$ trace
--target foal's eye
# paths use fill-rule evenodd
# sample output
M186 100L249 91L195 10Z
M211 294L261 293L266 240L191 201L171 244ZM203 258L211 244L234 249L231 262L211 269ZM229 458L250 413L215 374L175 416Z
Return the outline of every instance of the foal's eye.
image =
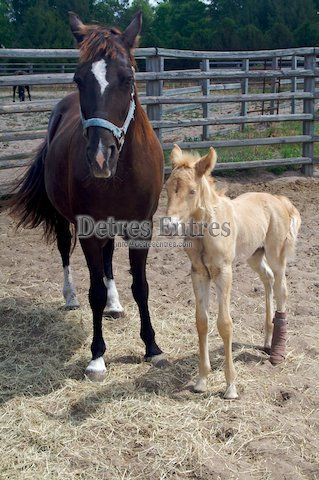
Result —
M192 188L189 192L190 195L192 195L196 193L197 192L193 189Z

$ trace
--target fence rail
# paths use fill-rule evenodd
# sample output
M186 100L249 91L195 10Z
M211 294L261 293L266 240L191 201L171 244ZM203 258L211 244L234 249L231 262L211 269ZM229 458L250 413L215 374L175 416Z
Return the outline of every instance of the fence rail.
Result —
M146 86L144 91L140 96L141 103L145 106L153 126L165 150L172 148L172 142L164 139L163 134L171 129L200 127L202 131L201 141L180 141L181 148L208 148L212 143L217 147L241 147L298 143L302 145L302 153L300 157L243 162L218 163L217 170L224 170L261 167L277 165L302 165L305 174L312 175L314 163L314 144L319 140L315 135L314 123L316 119L315 102L319 97L319 90L315 90L319 74L318 62L319 48L315 47L295 48L259 51L227 52L212 52L173 50L158 48L136 49L136 58L146 60L146 71L136 73L136 80ZM242 130L248 124L258 124L273 122L290 122L292 121L302 122L303 130L302 135L221 140L210 140L210 126L229 125L239 125ZM48 72L24 75L0 75L0 87L7 87L15 85L70 85L73 81L73 73L53 73ZM79 51L72 49L0 49L0 59L76 59ZM16 104L0 103L0 115L23 113L49 112L60 99L51 99ZM41 139L47 132L42 129L19 131L0 131L0 142L12 142ZM8 154L4 153L0 158L0 169L24 166L31 153ZM199 68L188 70L168 70L168 63L173 59L180 59L200 61ZM211 107L223 104L239 104L240 110L227 115L212 114ZM201 116L186 119L182 114L187 110L201 111ZM253 102L262 104L262 110L249 110L248 105ZM212 92L238 90L242 93L218 94ZM288 105L288 112L279 113L279 105ZM168 113L180 113L182 118L167 118ZM177 88L176 82L182 82L182 86ZM253 91L262 87L262 93ZM270 104L269 109L265 108L266 101ZM26 68L33 63L28 61Z

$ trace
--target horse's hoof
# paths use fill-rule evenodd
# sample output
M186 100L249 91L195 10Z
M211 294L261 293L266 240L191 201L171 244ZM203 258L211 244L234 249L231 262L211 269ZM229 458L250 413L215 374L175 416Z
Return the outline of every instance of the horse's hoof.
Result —
M238 398L237 389L236 391L236 386L234 384L230 384L232 385L229 385L224 395L224 399L231 400L236 399Z
M161 353L161 354L150 357L146 357L145 360L153 365L154 367L159 368L164 368L170 366L170 362L168 361L163 353Z
M106 370L102 371L98 371L87 369L85 371L85 375L90 381L95 382L103 382L103 381L106 377Z
M115 311L109 310L111 311L104 311L104 313L105 317L115 319L121 318L125 316L125 314L124 310L122 311Z
M196 393L203 393L207 391L207 383L205 379L199 379L196 383L193 388L193 391Z

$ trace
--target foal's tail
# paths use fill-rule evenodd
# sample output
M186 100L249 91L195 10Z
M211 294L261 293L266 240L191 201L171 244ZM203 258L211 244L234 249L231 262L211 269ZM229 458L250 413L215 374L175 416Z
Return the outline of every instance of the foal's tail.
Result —
M4 203L4 208L8 209L10 215L14 217L17 221L17 227L34 228L42 225L44 229L44 235L47 241L55 239L57 222L59 215L49 200L45 187L44 176L44 162L47 151L47 142L46 139L39 149L36 155L28 169L21 179L19 179L13 189L12 194Z
M279 196L280 201L282 202L288 213L290 221L289 228L286 239L284 245L284 253L287 258L294 256L295 248L297 240L298 233L301 225L301 219L299 211L297 209L287 197L283 196Z

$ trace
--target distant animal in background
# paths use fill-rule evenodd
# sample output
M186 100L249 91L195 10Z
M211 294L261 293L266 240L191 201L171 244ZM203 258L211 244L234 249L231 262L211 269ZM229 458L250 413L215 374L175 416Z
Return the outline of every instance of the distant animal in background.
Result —
M18 97L20 101L25 101L25 91L27 92L29 100L31 101L30 89L29 85L22 85L16 86L17 85L13 86L13 102L15 102L16 89L18 88ZM27 72L23 71L17 71L13 74L18 75L27 75Z

